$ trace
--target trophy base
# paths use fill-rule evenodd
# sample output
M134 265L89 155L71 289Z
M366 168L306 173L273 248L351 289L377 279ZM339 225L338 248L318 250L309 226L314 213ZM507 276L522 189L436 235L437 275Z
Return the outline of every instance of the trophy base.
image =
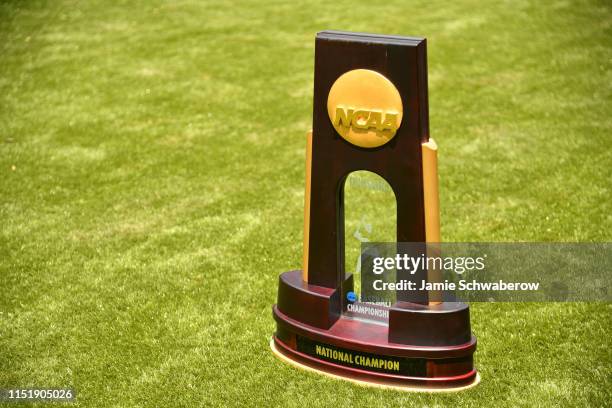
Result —
M329 368L316 362L311 362L306 358L304 359L294 354L285 346L277 347L276 338L270 338L270 347L272 351L280 360L289 364L297 368L323 375L336 379L347 381L362 386L394 390L408 392L452 392L465 390L476 386L480 381L480 374L477 372L472 380L462 385L442 385L438 384L430 385L425 385L420 383L391 381L384 378L369 378L348 372L338 371L335 366Z
M476 385L480 380L473 363L473 354L476 348L476 339L470 332L468 306L462 303L453 303L430 306L399 302L389 309L389 325L343 315L345 292L352 289L352 277L348 276L341 288L333 289L312 285L302 281L300 271L290 271L280 276L278 305L274 305L273 314L278 327L271 341L272 350L282 359L299 367L350 380L362 384L414 391L443 391L460 390Z

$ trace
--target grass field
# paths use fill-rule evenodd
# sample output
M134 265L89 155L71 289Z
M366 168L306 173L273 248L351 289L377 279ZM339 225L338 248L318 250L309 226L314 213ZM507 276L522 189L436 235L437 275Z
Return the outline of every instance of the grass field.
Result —
M0 19L0 387L74 387L78 406L277 406L282 407L495 406L612 406L612 309L610 304L472 304L472 327L480 343L476 356L483 383L471 390L455 394L408 394L362 387L300 371L276 360L267 343L275 327L271 314L279 273L301 266L305 133L311 126L314 34L326 28L428 37L431 133L440 146L442 232L444 241L610 241L612 237L612 7L604 1L408 2L404 0L369 1L275 1L237 0L225 2L157 1L2 1Z

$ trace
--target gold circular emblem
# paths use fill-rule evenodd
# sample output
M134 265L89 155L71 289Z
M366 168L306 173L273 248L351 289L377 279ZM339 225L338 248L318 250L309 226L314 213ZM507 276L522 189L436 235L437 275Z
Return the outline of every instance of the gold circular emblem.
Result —
M330 119L336 131L346 140L354 145L366 148L374 148L383 145L393 138L402 121L403 111L402 101L399 92L392 82L380 73L370 70L359 69L349 71L340 76L331 87L328 97L327 108Z

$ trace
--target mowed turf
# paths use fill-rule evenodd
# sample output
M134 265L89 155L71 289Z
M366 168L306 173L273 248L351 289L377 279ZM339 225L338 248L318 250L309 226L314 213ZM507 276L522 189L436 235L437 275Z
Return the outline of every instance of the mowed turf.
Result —
M612 309L608 303L472 304L472 326L479 342L476 361L483 383L466 392L447 394L415 394L367 388L301 371L278 361L267 343L275 328L271 313L280 272L301 267L305 134L311 124L315 32L330 29L423 36L428 38L431 135L438 141L443 240L448 241L610 241L612 237L611 173L612 163L612 9L605 1L371 1L167 1L58 1L2 2L0 13L0 387L73 387L77 394L76 406L275 406L284 407L489 406L610 406ZM371 204L350 204L370 212Z

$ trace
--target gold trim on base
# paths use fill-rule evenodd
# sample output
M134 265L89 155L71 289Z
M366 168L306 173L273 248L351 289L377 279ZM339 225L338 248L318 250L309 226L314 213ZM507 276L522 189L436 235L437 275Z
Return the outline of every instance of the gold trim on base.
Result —
M454 392L466 390L476 386L480 383L480 376L478 371L473 382L469 384L450 388L431 387L410 385L404 386L393 384L387 384L382 382L361 380L335 374L319 369L315 368L294 360L282 353L276 346L273 337L270 340L270 347L273 353L281 360L299 369L324 375L330 378L342 380L350 382L360 386L407 392L420 392L429 393Z

